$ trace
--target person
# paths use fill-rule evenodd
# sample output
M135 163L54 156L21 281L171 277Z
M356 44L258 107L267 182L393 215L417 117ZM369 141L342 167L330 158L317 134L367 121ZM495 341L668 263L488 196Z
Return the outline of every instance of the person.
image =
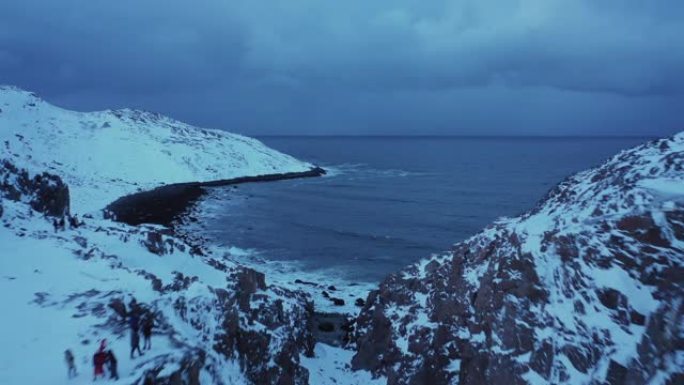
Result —
M139 323L140 323L139 319L140 319L138 314L136 310L135 312L132 307L129 310L129 326L131 330L138 332L139 330Z
M142 331L144 338L144 343L143 350L147 350L151 349L151 339L152 329L154 325L154 316L152 313L148 313L143 323Z
M55 233L57 233L59 229L59 224L57 219L55 218L54 217L52 223Z
M68 378L72 378L76 376L77 374L76 368L75 365L75 360L73 354L70 349L68 349L64 351L65 359L68 369Z
M129 310L129 315L138 315L139 313L138 305L136 299L133 297L132 297L128 304Z
M131 328L131 351L130 356L132 360L134 357L134 353L137 349L139 356L143 355L143 354L139 346L139 333L137 329L135 329Z
M105 352L106 344L106 340L102 340L99 350L95 353L93 357L94 373L94 382L100 375L103 379L105 377L104 366L107 360L107 355Z
M119 380L118 371L117 360L112 350L111 349L107 351L107 361L108 367L110 374L110 379Z
M62 216L60 219L58 224L60 229L63 230L65 230L65 226L66 226L65 222L65 218Z
M182 295L181 297L177 298L175 302L174 303L174 308L179 314L182 320L187 321L187 307L185 299Z

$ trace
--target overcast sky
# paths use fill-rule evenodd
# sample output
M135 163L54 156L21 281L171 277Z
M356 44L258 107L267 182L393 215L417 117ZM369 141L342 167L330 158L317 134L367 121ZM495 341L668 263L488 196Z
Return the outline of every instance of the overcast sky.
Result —
M4 0L0 2L0 83L12 84L34 91L55 104L78 110L132 107L160 112L194 124L249 134L355 134L548 135L666 135L684 128L684 0L346 0Z

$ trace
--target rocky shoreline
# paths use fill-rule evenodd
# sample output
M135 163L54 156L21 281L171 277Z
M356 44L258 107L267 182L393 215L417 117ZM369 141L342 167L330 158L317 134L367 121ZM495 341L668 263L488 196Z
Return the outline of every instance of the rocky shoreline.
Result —
M249 176L206 182L196 182L172 184L162 186L154 189L125 196L118 199L107 206L104 213L107 218L134 226L146 223L173 227L174 220L191 208L204 193L206 187L214 187L235 185L247 183L268 182L302 178L319 177L326 174L326 170L320 167L314 167L307 171Z
M174 228L177 220L185 216L189 210L206 192L206 187L217 187L251 183L277 181L302 178L319 177L326 174L326 170L316 166L309 171L244 177L207 182L196 182L165 185L154 189L125 196L118 199L105 208L106 217L133 226L145 224L155 224L169 227L172 234L188 243L196 254L206 254L206 249L204 244ZM349 322L351 315L344 312L315 312L313 318L312 333L316 341L335 346L342 346L348 342L353 323ZM339 298L332 297L325 291L326 287L319 288L318 285L297 279L294 283L302 285L312 284L317 287L311 290L322 289L324 297L339 306L343 306L345 302ZM364 300L359 298L356 306L360 306L358 302ZM150 251L158 253L153 247Z
M364 298L356 298L327 281L306 278L298 270L288 271L285 279L266 281L267 272L226 258L226 254L186 239L175 219L188 218L188 208L202 196L205 187L323 175L324 170L243 178L205 183L174 184L119 199L107 209L123 225L93 217L81 228L58 232L33 213L51 216L69 211L68 186L58 175L28 173L7 162L0 164L0 191L8 203L1 211L5 227L17 233L14 243L30 237L61 245L56 248L74 268L44 265L39 272L73 281L93 283L95 290L81 284L64 290L62 302L48 302L46 289L34 289L40 282L31 276L32 285L23 296L37 294L39 306L65 306L74 298L87 298L74 305L78 317L90 316L100 326L108 314L104 307L131 294L159 313L165 335L176 344L179 334L189 341L147 361L147 375L138 366L129 370L136 382L151 373L159 384L170 385L185 377L197 384L202 370L217 384L225 383L225 373L237 375L254 385L333 383L338 376L350 379L346 384L384 382L388 385L487 384L495 385L560 383L625 385L680 384L684 378L681 374L684 256L684 133L623 151L600 166L568 177L528 212L514 218L503 218L444 253L422 260L390 276ZM24 246L24 254L8 260L43 265L29 246ZM124 335L119 314L107 322L109 335ZM7 279L22 280L20 267ZM167 260L163 264L149 258L149 252ZM315 306L322 303L335 305L331 310ZM88 275L79 275L82 268L95 269ZM137 283L121 290L120 282ZM169 227L147 226L142 223L158 223ZM115 279L97 278L110 273ZM343 308L353 304L358 312ZM171 268L182 265L183 272Z

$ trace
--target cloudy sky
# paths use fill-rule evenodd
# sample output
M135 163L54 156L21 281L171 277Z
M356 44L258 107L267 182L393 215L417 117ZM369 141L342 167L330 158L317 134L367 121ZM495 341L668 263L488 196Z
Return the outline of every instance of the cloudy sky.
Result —
M4 0L0 2L0 83L13 84L36 92L56 104L81 111L131 106L159 112L199 125L252 134L303 134L598 135L663 135L684 129L684 7L682 0L348 0L344 1L322 0Z

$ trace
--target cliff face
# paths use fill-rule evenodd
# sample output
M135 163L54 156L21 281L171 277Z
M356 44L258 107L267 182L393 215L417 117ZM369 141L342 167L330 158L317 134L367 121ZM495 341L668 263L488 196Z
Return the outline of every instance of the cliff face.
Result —
M618 384L682 384L684 360L684 132L671 138L655 141L621 153L599 167L568 178L546 196L532 211L516 218L504 218L446 253L423 261L387 278L371 295L357 320L356 351L352 364L354 369L367 369L387 376L389 384L523 384L527 383Z

